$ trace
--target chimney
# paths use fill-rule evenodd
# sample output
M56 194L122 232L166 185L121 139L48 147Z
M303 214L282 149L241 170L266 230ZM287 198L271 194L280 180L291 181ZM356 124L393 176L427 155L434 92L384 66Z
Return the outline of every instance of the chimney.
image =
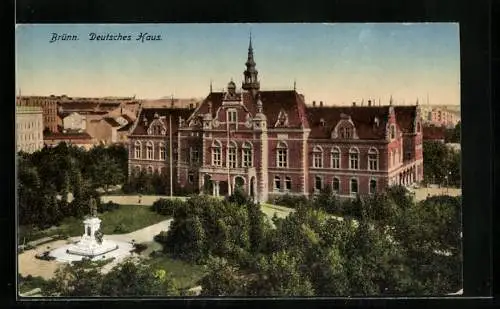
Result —
M354 108L356 106L356 102L353 102L352 105Z
M314 108L316 105L316 101L313 101L312 104Z
M371 100L368 100L368 105L370 108L371 104Z
M320 107L323 107L323 101L320 101Z

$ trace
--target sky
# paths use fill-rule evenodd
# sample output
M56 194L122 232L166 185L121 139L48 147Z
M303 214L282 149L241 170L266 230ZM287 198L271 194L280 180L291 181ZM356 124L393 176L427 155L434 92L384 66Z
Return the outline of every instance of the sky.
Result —
M221 91L232 78L240 88L247 57L250 32L262 90L293 90L295 80L297 91L304 94L307 103L323 101L325 105L339 105L371 100L387 103L391 96L396 104L414 104L418 98L420 104L460 105L460 61L459 28L458 23L423 23L413 24L393 23L371 24L367 23L311 24L291 24L64 24L16 24L16 91L24 95L65 95L78 97L128 96L145 99L152 99L173 96L177 98L202 98L208 96L211 80L215 91ZM90 40L90 33L131 36L131 41L101 40ZM78 40L60 40L50 43L54 33L78 36ZM161 40L135 40L142 32L152 36L161 36Z

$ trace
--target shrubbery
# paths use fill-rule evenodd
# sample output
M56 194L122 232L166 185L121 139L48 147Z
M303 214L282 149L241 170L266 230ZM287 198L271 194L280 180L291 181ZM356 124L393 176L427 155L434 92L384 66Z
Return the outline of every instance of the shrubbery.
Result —
M111 201L106 202L108 203L99 203L99 204L97 208L98 212L102 213L110 211L113 211L119 208L120 205Z
M273 204L291 208L295 209L309 204L309 199L305 196L298 196L287 194L276 197L269 202Z
M179 199L159 199L152 204L151 209L156 212L162 215L169 216L170 216L174 215L175 211L181 207L186 203Z

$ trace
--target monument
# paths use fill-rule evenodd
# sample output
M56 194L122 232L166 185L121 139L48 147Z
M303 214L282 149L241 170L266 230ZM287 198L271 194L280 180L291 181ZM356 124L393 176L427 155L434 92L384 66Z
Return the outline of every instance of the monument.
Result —
M74 261L83 259L85 257L95 260L96 259L108 257L116 257L128 254L133 247L130 243L122 242L117 242L106 239L100 229L101 219L98 218L96 202L92 197L89 202L90 214L83 220L84 229L84 233L78 242L58 248L52 251L50 255L61 261Z

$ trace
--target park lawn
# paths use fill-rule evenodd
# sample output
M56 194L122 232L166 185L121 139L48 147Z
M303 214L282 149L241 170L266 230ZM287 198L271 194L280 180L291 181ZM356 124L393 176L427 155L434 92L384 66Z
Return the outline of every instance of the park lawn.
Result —
M178 259L175 259L164 253L163 255L146 260L153 268L165 270L173 279L176 286L180 289L188 289L197 286L200 279L204 276L205 272L204 266L192 264Z
M97 215L102 220L101 224L102 230L105 235L114 234L126 234L166 220L168 217L157 213L153 211L148 207L144 207L135 205L120 205L118 209ZM82 220L72 217L62 219L61 225L43 230L30 230L29 227L23 226L19 228L19 242L22 244L26 236L26 242L49 236L59 235L72 237L79 236L84 234L84 228Z
M270 218L274 217L275 212L279 218L283 218L288 216L290 213L296 211L293 209L280 206L266 203L262 203L260 204L261 208L261 211L265 214Z

